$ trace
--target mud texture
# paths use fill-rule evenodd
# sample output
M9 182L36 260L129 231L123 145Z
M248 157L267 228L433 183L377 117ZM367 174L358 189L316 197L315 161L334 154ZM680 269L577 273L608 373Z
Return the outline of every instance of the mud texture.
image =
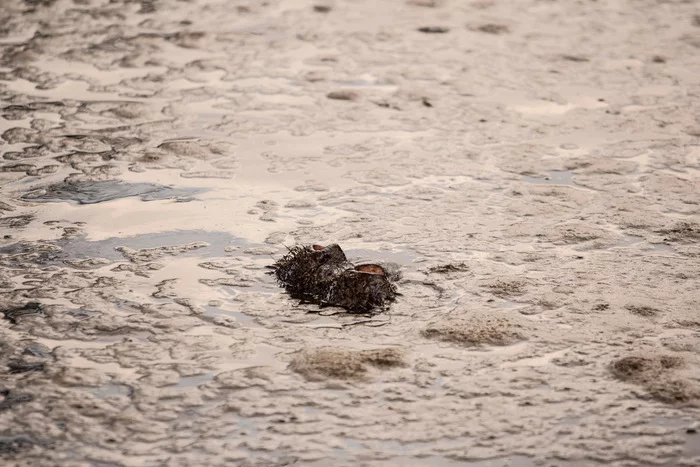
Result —
M564 1L398 0L372 1L238 0L2 0L0 10L0 464L11 466L412 466L700 466L700 193L700 13L698 2L678 0ZM285 293L267 267L289 254L284 246L320 243L342 245L348 265L380 265L401 295L380 313L354 314L317 303L343 301L312 293L312 304Z

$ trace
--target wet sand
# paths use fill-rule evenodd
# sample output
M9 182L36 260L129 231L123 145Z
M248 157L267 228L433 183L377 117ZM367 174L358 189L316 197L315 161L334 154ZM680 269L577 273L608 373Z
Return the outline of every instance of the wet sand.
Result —
M688 1L514 2L437 0L341 1L7 0L0 7L0 265L0 459L4 466L145 466L216 465L267 466L578 466L699 465L700 447L700 245L700 8ZM300 302L286 295L266 270L294 244L340 244L351 262L396 262L402 267L397 300L383 313L359 316Z

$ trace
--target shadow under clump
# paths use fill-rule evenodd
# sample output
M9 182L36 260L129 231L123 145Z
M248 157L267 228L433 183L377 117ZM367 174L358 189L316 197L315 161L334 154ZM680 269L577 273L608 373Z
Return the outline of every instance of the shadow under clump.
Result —
M700 388L691 384L687 381L673 376L673 370L681 367L685 364L682 358L674 356L659 356L651 357L629 356L613 362L610 367L612 374L621 381L642 385L651 396L661 401L671 403L685 403L700 398Z
M403 355L399 349L393 348L358 351L325 347L314 349L304 350L298 353L288 367L311 381L320 381L328 379L353 380L365 379L369 366L384 369L406 366Z
M328 246L298 246L291 248L287 254L270 267L279 282L292 297L323 306L336 306L344 308L350 312L363 313L385 308L394 300L397 293L390 274L381 266L374 264L354 265L348 261L340 246L333 244Z
M420 332L425 338L452 343L467 347L486 345L502 346L514 344L525 339L523 335L515 329L519 326L504 318L484 316L475 316L470 318L450 320L432 324Z

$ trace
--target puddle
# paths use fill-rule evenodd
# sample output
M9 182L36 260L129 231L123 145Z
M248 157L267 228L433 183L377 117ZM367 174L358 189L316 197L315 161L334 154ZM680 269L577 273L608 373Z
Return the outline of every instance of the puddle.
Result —
M639 250L645 254L675 254L675 251L672 246L662 243L648 243ZM622 248L628 248L646 241L643 237L630 235L625 235L623 238L611 246L611 248L619 247Z
M524 456L512 456L481 460L475 460L471 461L465 460L454 460L447 457L434 455L426 456L414 456L401 455L390 458L392 460L382 461L375 461L370 465L384 467L395 466L426 467L535 467L536 464L529 458ZM307 464L312 466L315 465L319 466L326 465L322 461Z
M573 180L574 173L571 171L559 171L553 170L548 172L548 178L543 178L527 176L523 176L521 180L528 183L548 185L564 185L582 189L591 189L577 184Z
M425 452L438 451L446 451L463 448L464 440L460 438L439 439L432 441L401 442L393 440L359 440L346 438L341 440L345 447L340 449L336 449L334 453L337 457L342 458L359 455L363 457L371 458L371 452L380 453L382 459L391 458L383 461L376 460L370 465L377 466L399 466L460 467L535 467L534 463L529 457L518 455L499 457L488 459L477 459L471 460L457 459L452 456L426 455ZM326 464L320 461L307 464L320 466Z
M694 433L686 433L686 440L684 444L684 450L686 456L700 456L700 429L695 429L699 430Z
M123 237L111 237L103 240L93 241L88 240L84 237L80 237L37 244L22 242L9 245L0 248L0 254L9 256L3 260L10 265L15 264L20 265L22 261L32 262L46 266L70 266L79 269L94 269L104 267L106 263L98 262L92 263L69 264L71 260L85 260L95 258L100 258L108 260L108 264L118 261L125 261L125 256L116 248L125 247L135 250L148 249L181 245L197 242L205 242L210 245L179 253L179 256L205 258L227 256L226 248L231 246L248 248L255 245L225 232L215 232L200 230L182 230ZM14 254L21 257L13 259Z
M564 417L558 420L557 425L566 426L580 426L585 417L571 416L569 417Z
M514 309L524 307L529 305L525 303L521 303L509 300L497 300L495 304L498 308L505 309Z
M28 200L39 202L75 201L79 204L96 204L118 199L138 196L144 201L150 201L189 197L204 190L191 188L176 188L148 183L128 183L117 181L79 181L70 183L64 182L56 184L27 193L22 198Z
M687 419L677 418L672 418L663 416L659 416L650 420L648 424L652 426L660 426L677 430L685 440L683 446L684 452L684 456L700 456L700 427L697 422L694 422Z
M238 311L233 311L207 305L203 308L205 309L203 313L205 316L213 318L221 316L226 317L233 317L236 321L251 327L260 327L255 318Z
M181 377L178 382L175 386L177 388L193 388L212 380L214 376L212 372L204 374L185 377Z
M196 242L207 242L209 246L182 253L181 256L211 257L226 256L225 248L229 246L250 247L249 242L225 232L212 232L200 230L182 230L125 237L114 237L97 241L90 241L83 238L79 238L58 242L67 258L103 258L111 260L123 260L124 256L115 248L124 247L136 250L173 246Z
M130 397L132 393L132 390L129 386L121 384L109 382L100 387L85 387L84 390L92 394L96 397L102 399L111 396L125 396Z

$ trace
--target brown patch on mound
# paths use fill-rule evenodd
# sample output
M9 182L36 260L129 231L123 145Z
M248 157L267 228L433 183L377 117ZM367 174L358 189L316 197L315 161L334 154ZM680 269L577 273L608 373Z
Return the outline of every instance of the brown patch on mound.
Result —
M298 353L288 368L302 375L308 380L319 381L327 379L360 380L365 378L369 366L385 369L406 366L402 353L399 349L393 348L357 351L324 347L315 349L304 350Z
M500 280L485 286L491 290L491 292L498 297L503 298L511 296L515 296L524 294L526 285L525 281L519 280Z
M649 306L643 305L637 305L632 304L625 306L627 310L636 315L644 317L652 317L656 316L660 314L659 310Z
M335 100L351 101L355 101L359 99L360 95L356 92L348 90L339 90L337 91L332 91L327 94L327 98Z
M642 357L634 356L630 356L621 359L615 362L611 366L611 370L618 379L629 382L645 382L656 377L662 373L666 372L671 369L683 366L683 361L680 357L672 356Z
M661 229L657 232L667 235L667 240L673 241L688 242L696 240L700 240L700 224L693 222L682 221L674 224L671 228Z
M499 346L510 345L525 339L521 333L516 330L520 326L503 317L476 316L466 319L451 320L432 324L422 331L422 335L427 338L456 344L467 347L471 347L483 345L492 345Z
M594 240L609 238L611 237L610 232L603 229L581 223L573 222L568 222L548 228L547 236L556 244L577 244Z
M689 402L700 397L700 388L685 380L673 377L673 370L684 366L684 361L681 357L665 355L667 356L644 357L634 356L625 357L612 363L610 368L613 375L622 381L641 385L655 398L664 402Z
M508 26L500 24L489 23L479 26L475 28L477 31L489 34L498 35L505 34L510 32L510 28Z

